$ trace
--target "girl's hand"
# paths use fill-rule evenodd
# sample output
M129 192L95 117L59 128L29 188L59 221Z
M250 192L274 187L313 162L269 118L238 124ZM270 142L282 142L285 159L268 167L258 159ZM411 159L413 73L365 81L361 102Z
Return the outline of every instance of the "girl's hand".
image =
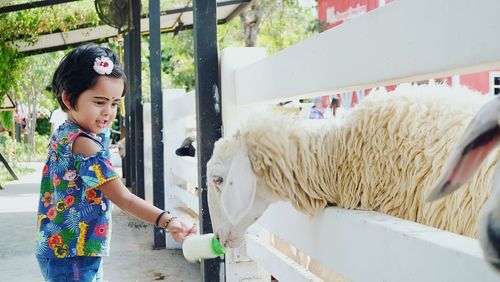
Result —
M191 235L196 234L197 230L197 227L195 223L190 227L188 227L186 223L180 219L178 218L173 218L169 223L167 227L167 228L171 234L172 237L176 242L181 243L185 240L185 238Z

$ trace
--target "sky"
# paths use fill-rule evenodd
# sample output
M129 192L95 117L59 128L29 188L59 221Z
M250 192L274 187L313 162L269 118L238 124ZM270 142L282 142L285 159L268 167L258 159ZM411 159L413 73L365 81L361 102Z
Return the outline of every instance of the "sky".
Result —
M316 5L315 0L299 0L299 4L303 6L307 6L310 7L315 5L315 3Z

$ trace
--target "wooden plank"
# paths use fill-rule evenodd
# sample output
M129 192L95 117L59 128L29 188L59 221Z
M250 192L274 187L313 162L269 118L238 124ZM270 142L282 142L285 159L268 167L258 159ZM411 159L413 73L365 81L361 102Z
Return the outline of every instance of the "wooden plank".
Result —
M169 188L171 193L171 194L175 195L176 198L182 202L184 206L190 209L196 213L197 215L199 211L199 208L198 197L187 191L177 186L173 186Z
M196 186L198 185L198 179L197 160L196 158L188 157L184 157L174 156L176 165L172 167L172 173L177 176L183 179L189 183Z
M322 280L307 270L285 255L264 242L256 236L247 234L246 239L247 255L255 261L257 261L261 267L271 274L280 281L294 281L298 282L305 281L322 281Z
M192 91L188 93L168 100L169 106L168 111L165 112L167 119L177 119L189 116L195 115L196 108L195 97L195 93L196 92Z
M292 244L332 270L352 281L456 281L498 281L499 276L485 261L477 240L397 218L374 212L345 210L340 208L328 208L322 213L312 218L295 210L290 204L281 202L271 205L259 221L261 225L284 240Z

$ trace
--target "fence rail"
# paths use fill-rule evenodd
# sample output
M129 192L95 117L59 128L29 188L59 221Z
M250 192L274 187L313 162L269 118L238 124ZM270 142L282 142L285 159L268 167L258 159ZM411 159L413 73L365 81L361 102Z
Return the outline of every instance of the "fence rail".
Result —
M221 79L224 135L234 132L253 110L266 103L300 97L309 97L470 72L500 68L500 37L496 35L500 29L500 0L471 1L467 0L399 0L266 58L262 48L228 48L221 53ZM350 211L337 208L328 208L318 216L311 219L283 202L271 206L257 223L297 247L332 270L353 281L498 281L499 277L485 262L477 240L374 212ZM274 250L268 242L253 234L248 234L246 250L236 250L237 254L228 254L226 260L227 281L236 281L242 277L233 276L238 270L238 264L228 265L228 261L245 262L249 256L262 268L282 281L314 281L319 279ZM167 158L173 173L191 183L197 183L196 166L180 158ZM164 108L171 112L169 124L179 126L184 114L190 115L195 112L177 112L186 105L194 110L194 102L186 96L184 102L171 102ZM177 196L185 203L193 202L189 195L176 191ZM168 134L166 154L172 154L173 144ZM181 134L182 130L170 128L172 132Z
M345 210L340 208L328 208L322 213L312 218L297 211L289 204L279 203L271 206L259 221L265 228L307 253L330 269L353 281L498 281L499 277L485 262L477 240L383 214L374 212ZM285 221L284 217L294 219Z

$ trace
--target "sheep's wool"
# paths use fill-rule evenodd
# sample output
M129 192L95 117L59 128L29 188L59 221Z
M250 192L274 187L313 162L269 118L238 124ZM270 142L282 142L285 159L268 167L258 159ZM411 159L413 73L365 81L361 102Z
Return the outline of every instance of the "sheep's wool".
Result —
M297 209L312 215L330 204L345 208L376 211L468 236L476 237L476 222L480 209L488 197L494 167L499 156L498 152L489 158L471 180L466 183L465 187L439 201L428 203L423 200L437 180L450 154L457 144L464 129L478 109L488 98L465 88L453 88L433 85L416 87L400 87L394 92L375 91L347 115L341 123L331 123L315 131L306 122L276 113L253 118L241 133L242 141L246 146L255 173L279 199L290 201Z

